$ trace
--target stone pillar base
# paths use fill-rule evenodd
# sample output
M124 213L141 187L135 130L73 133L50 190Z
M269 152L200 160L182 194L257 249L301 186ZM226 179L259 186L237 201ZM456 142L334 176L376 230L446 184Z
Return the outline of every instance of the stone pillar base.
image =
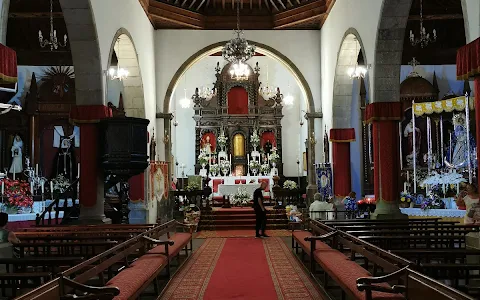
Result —
M375 212L371 214L370 218L373 219L380 220L397 219L401 219L403 220L408 219L408 215L402 213L399 208L397 203L395 202L388 202L382 201L380 200L377 204L377 206Z

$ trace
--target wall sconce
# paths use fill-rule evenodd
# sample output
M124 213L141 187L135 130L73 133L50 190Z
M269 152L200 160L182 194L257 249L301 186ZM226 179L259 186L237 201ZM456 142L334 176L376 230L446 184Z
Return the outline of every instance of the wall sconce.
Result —
M315 133L314 131L309 139L309 141L311 145L315 145L317 142L315 138Z

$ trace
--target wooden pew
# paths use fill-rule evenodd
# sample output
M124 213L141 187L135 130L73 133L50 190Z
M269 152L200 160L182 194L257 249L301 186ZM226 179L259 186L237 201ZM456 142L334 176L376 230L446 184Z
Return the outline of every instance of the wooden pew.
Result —
M166 268L168 277L170 260L177 256L183 248L190 251L192 234L190 226L184 225L174 221L170 221L124 242L63 272L61 277L38 288L17 299L47 299L51 300L71 298L75 294L86 292L89 299L111 299L116 296L120 299L136 299L150 283L154 284L155 291L158 295L158 279L161 271ZM176 232L176 226L188 228L187 232Z
M142 230L140 229L146 230L154 228L157 224L102 224L98 225L66 225L50 226L46 226L28 227L19 230L22 231L33 231L37 232L42 231L75 231L96 230L100 230L104 231L111 230Z

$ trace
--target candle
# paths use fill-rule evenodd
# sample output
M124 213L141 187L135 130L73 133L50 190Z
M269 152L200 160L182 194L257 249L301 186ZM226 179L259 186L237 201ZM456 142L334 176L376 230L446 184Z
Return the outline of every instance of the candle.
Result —
M31 190L31 194L34 195L34 185L32 181L30 185Z
M407 193L407 182L404 182L404 193Z
M35 175L38 176L38 164L36 164L36 170Z
M77 178L80 178L80 163L78 163L77 166Z
M16 175L15 170L15 164L13 164L13 180L15 180L15 173Z
M41 184L41 193L44 194L44 181L42 181Z
M457 183L457 196L460 192L460 185L461 184ZM3 191L3 188L2 189Z
M1 190L1 194L4 195L4 181L2 181Z
M450 132L450 136L449 147L449 158L451 164L452 162L452 132Z
M411 181L409 179L409 171L407 171L407 182Z
M50 189L52 197L51 201L52 199L53 201L53 181L50 181Z

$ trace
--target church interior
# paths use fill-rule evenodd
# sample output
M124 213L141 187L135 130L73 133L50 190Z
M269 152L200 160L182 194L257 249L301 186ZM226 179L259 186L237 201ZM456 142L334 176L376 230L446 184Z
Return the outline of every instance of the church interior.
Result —
M480 94L480 0L121 0L0 0L0 298L28 300L107 299L303 300L388 299L480 299L480 214L479 177Z

